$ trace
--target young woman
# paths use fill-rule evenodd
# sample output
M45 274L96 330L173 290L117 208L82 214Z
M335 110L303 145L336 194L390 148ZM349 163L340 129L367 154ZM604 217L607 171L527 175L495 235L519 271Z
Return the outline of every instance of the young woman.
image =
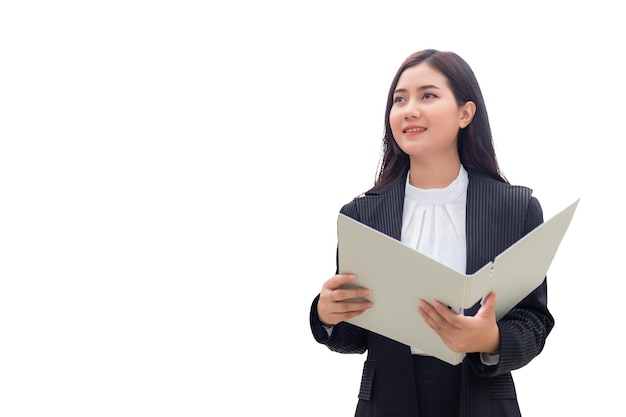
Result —
M372 227L463 273L472 274L544 221L541 206L529 188L511 185L501 173L495 154L487 112L479 85L469 65L455 53L429 49L414 53L402 63L391 84L386 108L383 153L375 183L369 191L343 206L340 212ZM344 321L372 307L371 302L354 302L349 299L370 295L368 289L341 289L343 285L355 279L352 275L336 274L324 283L311 308L310 325L315 339L334 351L342 353L367 353L355 416L434 417L521 416L511 372L527 364L541 352L555 322L547 307L546 281L497 322L495 315L496 294L489 294L482 302L458 315L439 303L420 303L417 312L453 351L468 353L461 364L454 366L412 348Z

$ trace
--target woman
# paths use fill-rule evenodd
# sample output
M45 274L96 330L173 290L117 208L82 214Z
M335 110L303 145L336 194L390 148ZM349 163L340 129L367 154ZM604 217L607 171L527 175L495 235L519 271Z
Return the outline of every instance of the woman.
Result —
M544 221L541 206L529 188L511 185L501 173L495 154L487 112L479 85L469 65L458 54L429 49L414 53L402 63L391 84L386 109L383 154L374 186L369 191L343 206L341 213L372 227L463 273L472 274ZM496 294L489 294L481 304L457 314L436 302L431 304L420 302L418 312L451 350L468 353L461 364L453 366L412 348L344 321L373 307L370 301L356 302L352 299L369 295L368 289L341 289L343 285L355 279L352 275L337 274L325 282L311 306L310 324L315 339L332 350L342 353L367 353L355 416L434 417L463 416L521 416L511 372L527 364L541 352L555 322L547 307L546 281L497 322L495 314Z

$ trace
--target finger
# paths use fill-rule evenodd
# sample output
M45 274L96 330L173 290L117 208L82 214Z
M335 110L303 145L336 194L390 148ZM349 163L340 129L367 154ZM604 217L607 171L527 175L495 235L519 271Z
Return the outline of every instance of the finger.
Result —
M459 327L457 321L459 316L452 311L445 305L436 301L431 305L423 301L420 302L420 307L424 313L422 317L424 317L424 314L428 317L427 324L438 333L447 332Z
M339 301L352 300L367 301L363 298L371 294L370 290L365 288L349 288L345 289L342 288L338 289L332 290L331 295L333 301Z
M337 274L329 279L324 286L332 290L337 289L343 285L347 284L355 280L356 276L353 274Z
M439 335L442 330L442 328L439 322L424 309L419 309L419 313L423 319L426 324L434 331ZM432 309L431 314L433 310Z
M335 290L341 286L353 281L357 277L353 274L337 274L325 281L323 285L322 289L320 293L320 301L325 302L334 302L339 300L333 292Z
M493 292L491 292L482 300L480 309L477 313L477 315L484 317L495 315L496 301L496 294Z
M431 305L428 303L422 300L418 302L418 311L421 313L423 313L429 316L432 312L433 309Z
M444 318L447 322L454 323L458 319L459 315L451 309L452 308L436 300L433 304L434 309L438 312L440 316Z
M335 307L336 311L340 313L351 313L356 312L360 313L372 307L374 303L367 301L362 302L346 302L336 303L334 307Z
M357 311L353 311L341 314L337 316L338 318L337 322L341 322L357 316L363 313L365 311L363 310L359 310Z
M373 307L374 305L375 304L370 301L358 301L360 302L343 303L339 303L342 309L343 308L346 313L359 311L360 312L364 311Z
M373 303L369 302L339 302L335 303L330 306L331 310L327 312L333 320L326 322L329 323L337 323L358 315L362 313L373 306Z
M486 302L491 304L494 306L495 306L497 297L496 293L492 291L488 294L483 303Z
M428 303L424 301L420 301L418 310L420 314L424 319L430 327L439 327L439 322L443 320L438 312Z

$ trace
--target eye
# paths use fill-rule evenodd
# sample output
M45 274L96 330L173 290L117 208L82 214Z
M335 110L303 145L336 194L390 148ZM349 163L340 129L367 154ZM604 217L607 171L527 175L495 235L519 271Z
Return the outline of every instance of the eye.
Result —
M406 101L406 99L402 96L396 96L393 101L394 103L398 103Z
M422 98L425 99L430 99L438 97L435 94L428 92L424 94Z

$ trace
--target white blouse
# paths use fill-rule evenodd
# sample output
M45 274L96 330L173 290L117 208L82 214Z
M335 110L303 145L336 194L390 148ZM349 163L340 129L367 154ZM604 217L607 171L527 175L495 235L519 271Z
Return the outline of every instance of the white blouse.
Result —
M462 273L466 273L466 239L465 222L467 187L469 182L466 170L461 166L458 177L445 188L437 189L421 189L410 185L407 176L403 214L401 238L402 243Z
M409 184L409 174L406 181L401 238L401 242L438 261L462 273L466 273L466 233L465 224L467 187L469 182L467 172L462 165L456 179L445 188L433 189L420 189ZM423 352L415 348L411 347L412 354L423 354Z

